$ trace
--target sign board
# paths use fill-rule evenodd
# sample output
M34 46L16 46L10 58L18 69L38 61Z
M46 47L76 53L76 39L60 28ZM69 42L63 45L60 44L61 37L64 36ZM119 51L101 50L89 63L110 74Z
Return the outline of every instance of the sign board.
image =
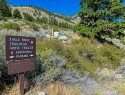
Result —
M9 75L14 74L25 72L30 71L35 69L35 59L34 58L32 59L18 60L14 61L10 61L8 64L8 73Z
M6 50L6 61L15 60L26 59L35 58L36 56L36 38L35 37L31 37L17 36L6 35L6 39L5 37L6 43L6 48L5 46Z

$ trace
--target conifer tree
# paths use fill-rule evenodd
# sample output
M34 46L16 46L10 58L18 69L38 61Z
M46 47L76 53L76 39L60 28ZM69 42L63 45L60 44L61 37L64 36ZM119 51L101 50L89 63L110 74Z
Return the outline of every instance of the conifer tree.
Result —
M79 17L81 17L81 22L80 20L79 24L74 26L73 30L77 31L78 29L78 34L83 34L87 35L91 37L97 36L99 37L103 35L103 36L108 37L115 38L113 37L119 38L123 38L125 34L124 35L123 31L125 28L125 21L117 22L116 20L119 18L121 18L125 20L125 5L120 4L125 0L81 0L80 3L81 7L81 11L79 12L78 13Z
M8 6L6 1L4 0L0 0L0 14L4 17L12 17L12 14L10 9L9 6Z
M13 17L15 18L22 19L22 17L19 10L17 9L15 9L13 13Z

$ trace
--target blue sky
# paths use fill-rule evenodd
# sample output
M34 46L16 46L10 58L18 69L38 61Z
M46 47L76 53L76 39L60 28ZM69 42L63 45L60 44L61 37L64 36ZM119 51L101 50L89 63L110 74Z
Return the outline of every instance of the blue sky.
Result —
M81 10L79 4L80 0L6 0L7 2L12 3L12 4L17 6L24 5L32 5L40 7L45 9L51 12L58 12L59 13L68 15L77 14L77 12L79 12Z
M32 5L40 7L45 9L51 12L58 12L59 13L68 15L77 14L77 11L78 13L81 9L79 5L80 0L6 0L7 2L12 3L12 4L17 6L24 5ZM125 4L125 0L124 2L121 4Z

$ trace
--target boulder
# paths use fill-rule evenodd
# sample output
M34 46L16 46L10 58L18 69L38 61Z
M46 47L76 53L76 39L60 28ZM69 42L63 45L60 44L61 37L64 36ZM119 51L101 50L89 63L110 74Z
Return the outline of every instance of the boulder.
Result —
M63 40L65 41L69 38L65 36L61 36L60 35L59 40Z
M50 36L50 38L59 38L55 36L54 36Z
M48 38L50 38L50 35L44 35Z
M45 92L41 91L39 92L38 90L37 94L40 95L46 95Z

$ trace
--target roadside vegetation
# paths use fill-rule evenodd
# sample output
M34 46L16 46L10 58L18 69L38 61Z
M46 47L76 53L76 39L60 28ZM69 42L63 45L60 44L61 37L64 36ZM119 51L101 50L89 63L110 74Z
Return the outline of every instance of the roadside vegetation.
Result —
M55 81L54 82L49 84L46 92L49 95L80 95L80 91L76 86L72 85L68 86L63 84L62 82L58 81L60 77L59 76L65 72L70 69L79 72L80 77L84 77L84 72L86 71L90 73L89 76L94 79L98 82L98 80L97 73L95 73L98 67L102 69L104 67L109 69L116 70L120 64L121 60L125 58L125 50L117 48L117 47L113 45L106 42L102 44L96 38L95 40L96 37L101 35L102 31L101 32L102 26L101 26L96 25L102 21L99 20L94 23L92 27L88 25L85 22L88 20L83 20L77 25L73 28L75 32L78 31L78 34L82 36L81 37L80 39L73 39L71 40L71 44L70 46L66 46L60 41L56 39L51 39L45 38L46 32L42 30L48 30L52 28L56 31L72 29L72 26L71 26L66 23L58 23L55 18L48 21L46 18L36 18L36 20L31 16L27 13L24 13L24 19L18 17L16 14L19 14L18 10L14 10L16 11L14 17L16 19L12 19L13 17L8 13L7 17L2 14L5 12L1 13L0 20L4 20L0 22L0 71L2 71L2 74L0 78L0 92L9 93L8 91L12 90L12 93L16 93L17 95L17 87L14 87L18 85L17 79L18 81L18 74L8 76L8 69L7 67L8 63L5 59L5 36L8 35L31 37L36 37L36 51L35 66L35 70L31 71L25 73L25 77L29 79L33 79L35 80L34 84L30 85L30 87L29 87L25 87L26 91L25 92L29 93L28 91L34 88L36 87L36 88L40 90L44 88L38 86L38 84L40 85L44 85L44 86L51 80ZM124 43L123 39L124 35L119 29L117 33L112 32L111 34L110 32L103 34L107 37L113 37L122 38L121 42ZM124 85L114 85L114 89L118 89L120 94L121 93L125 93L123 90L124 89ZM79 16L81 16L87 12L83 10L79 12ZM121 24L117 23L118 30L120 27L124 28L124 25L120 26ZM103 92L99 89L95 92L99 94ZM103 20L102 24L106 24L108 22ZM80 2L81 6L84 5L82 1ZM40 15L36 10L35 14ZM34 7L41 10L43 10L38 7ZM87 37L83 37L83 35L87 35ZM91 13L88 15L93 16ZM48 11L48 14L52 15L54 14L50 14ZM117 22L113 22L113 26L115 23ZM83 22L84 24L86 25L82 26ZM48 35L50 31L47 31ZM36 93L37 90L32 93ZM23 29L27 29L28 30L23 30ZM34 87L32 88L31 87L32 85ZM101 44L101 47L97 47L100 46ZM94 31L97 30L99 31Z

